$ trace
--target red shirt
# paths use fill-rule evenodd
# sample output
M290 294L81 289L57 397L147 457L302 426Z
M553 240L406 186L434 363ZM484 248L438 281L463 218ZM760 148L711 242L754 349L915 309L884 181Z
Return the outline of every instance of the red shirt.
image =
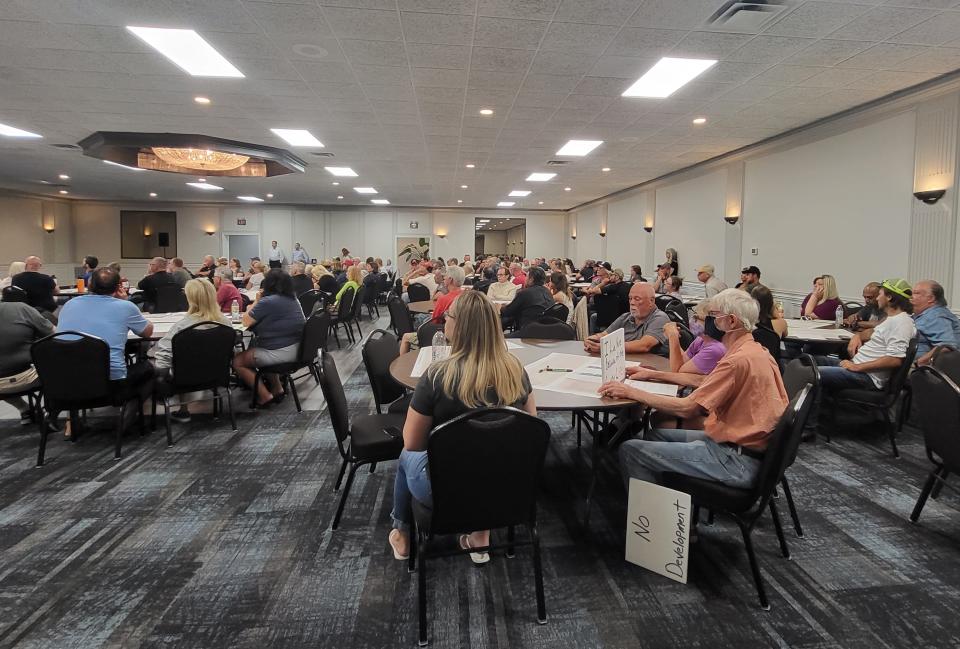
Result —
M458 287L444 295L442 295L436 299L435 306L432 316L432 322L435 324L443 324L445 312L449 309L456 297L463 291Z
M525 275L522 271L513 277L512 282L520 287L524 287L527 279L526 273Z
M243 309L243 300L242 295L233 283L223 280L217 292L217 301L223 313L230 313L233 301L236 299L242 312Z

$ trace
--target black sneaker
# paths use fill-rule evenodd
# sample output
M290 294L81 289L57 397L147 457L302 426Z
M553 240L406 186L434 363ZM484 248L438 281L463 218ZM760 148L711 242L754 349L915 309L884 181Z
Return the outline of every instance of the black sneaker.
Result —
M178 422L183 423L189 423L191 420L191 415L189 411L184 407L179 410L174 412L170 415L172 419Z

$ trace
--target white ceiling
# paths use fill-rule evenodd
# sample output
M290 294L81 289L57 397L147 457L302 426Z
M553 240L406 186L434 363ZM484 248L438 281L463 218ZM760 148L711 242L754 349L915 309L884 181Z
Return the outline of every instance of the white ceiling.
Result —
M510 217L496 218L494 214L482 217L475 217L475 226L480 226L476 233L481 234L487 231L504 231L521 226L525 226L525 218ZM480 218L489 219L489 223L480 223Z
M144 199L154 190L161 200L235 200L235 195L275 193L274 201L290 203L370 204L350 189L354 185L373 185L395 205L493 207L513 189L534 190L516 208L568 208L768 137L960 68L960 1L952 0L799 1L760 33L712 32L703 26L722 0L128 0L0 0L0 122L43 134L43 141L0 138L0 187L56 195L56 190L37 183L69 173L71 198ZM184 177L156 172L129 172L49 145L76 142L96 130L193 132L286 148L269 128L309 128L336 157L330 161L312 156L309 150L291 149L311 164L306 173L264 180L222 180L227 190L218 196L185 187ZM192 78L126 31L124 25L194 28L247 76L241 80ZM663 55L718 58L721 62L667 100L624 99L619 94ZM592 154L555 170L543 166L568 138L605 140ZM361 176L334 187L322 164L351 165ZM550 183L524 183L529 172L551 170L560 174ZM206 108L192 101L198 93L214 101ZM495 109L493 117L479 116L481 106ZM703 127L690 123L698 115L709 119Z

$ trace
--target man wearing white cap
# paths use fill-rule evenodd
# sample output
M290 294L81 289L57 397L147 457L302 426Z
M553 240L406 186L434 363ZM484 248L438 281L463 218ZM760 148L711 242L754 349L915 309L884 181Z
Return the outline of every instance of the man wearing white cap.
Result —
M705 286L705 296L709 298L728 288L725 283L715 276L715 269L713 265L707 264L697 267L697 277Z

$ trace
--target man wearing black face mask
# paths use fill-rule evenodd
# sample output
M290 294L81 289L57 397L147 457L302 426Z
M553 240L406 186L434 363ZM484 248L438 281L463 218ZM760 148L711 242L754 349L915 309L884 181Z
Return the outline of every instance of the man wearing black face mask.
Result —
M744 291L728 288L711 299L709 315L714 316L716 328L722 333L727 353L694 392L683 398L658 395L628 387L622 382L606 382L598 391L601 395L631 400L684 420L686 429L653 429L642 439L631 439L622 444L619 451L622 472L627 486L631 478L657 483L663 472L674 472L722 483L731 487L746 488L755 482L770 435L787 405L788 400L778 367L772 357L751 335L759 316L758 304Z

